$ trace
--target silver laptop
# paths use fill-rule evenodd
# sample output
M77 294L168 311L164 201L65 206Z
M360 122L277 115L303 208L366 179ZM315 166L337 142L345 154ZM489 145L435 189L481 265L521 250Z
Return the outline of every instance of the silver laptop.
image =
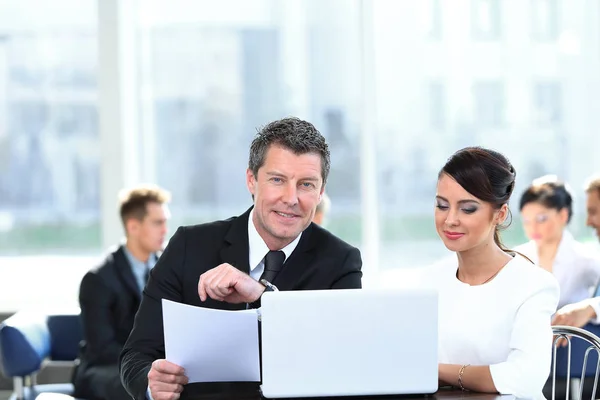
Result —
M438 300L436 291L420 290L376 290L354 289L350 290L294 291L266 293L262 299L261 315L262 323L262 393L267 398L412 394L432 394L438 389L438 335L437 320Z

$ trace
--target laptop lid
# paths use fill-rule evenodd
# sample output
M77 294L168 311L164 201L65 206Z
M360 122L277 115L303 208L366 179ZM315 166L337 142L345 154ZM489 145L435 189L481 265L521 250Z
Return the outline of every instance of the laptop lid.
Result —
M351 289L345 290L293 291L265 293L262 298L261 316L262 322L262 391L264 396L270 398L330 396L344 396L434 393L438 389L437 292L430 290L382 290Z

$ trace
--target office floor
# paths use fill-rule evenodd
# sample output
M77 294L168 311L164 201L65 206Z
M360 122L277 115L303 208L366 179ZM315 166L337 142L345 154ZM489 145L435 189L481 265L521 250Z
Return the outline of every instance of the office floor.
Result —
M38 374L36 378L39 384L60 383L70 382L71 379L73 364L68 362L52 362L46 364ZM8 379L4 379L3 386L0 391L0 400L8 400L12 392L12 381Z

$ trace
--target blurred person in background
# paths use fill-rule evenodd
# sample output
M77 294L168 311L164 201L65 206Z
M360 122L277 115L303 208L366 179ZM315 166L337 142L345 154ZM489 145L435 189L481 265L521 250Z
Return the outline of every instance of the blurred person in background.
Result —
M600 257L587 246L577 241L567 228L573 214L573 197L565 183L558 180L556 176L545 176L535 180L523 193L520 200L520 209L524 230L530 241L514 249L530 258L533 262L554 275L560 284L560 299L558 305L559 309L553 319L553 324L582 327L589 322L599 324L600 306L600 299L584 304L576 304L592 297L600 279Z
M594 229L598 239L600 239L600 173L589 178L585 186L587 214L586 225Z
M323 193L320 201L316 208L315 214L312 221L320 226L325 227L327 220L328 215L331 207L331 201L329 197L326 193Z
M83 278L80 287L79 299L84 337L80 352L79 363L74 372L73 379L76 396L92 399L118 400L131 398L121 384L118 363L120 353L132 329L145 285L163 247L167 232L167 222L170 216L167 204L170 200L170 193L154 185L141 185L124 191L119 194L120 215L124 228L126 238L124 243L111 250L101 264L87 273Z

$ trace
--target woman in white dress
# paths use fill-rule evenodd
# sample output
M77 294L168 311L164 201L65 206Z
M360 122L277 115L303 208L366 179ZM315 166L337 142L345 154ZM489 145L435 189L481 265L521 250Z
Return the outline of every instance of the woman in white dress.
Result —
M565 184L552 176L547 176L536 179L525 191L520 198L520 209L524 230L530 241L514 249L530 258L536 264L553 274L559 282L560 290L560 298L558 306L561 310L558 315L564 314L563 310L568 310L570 305L589 299L593 295L600 278L600 258L592 250L576 240L567 228L573 214L572 207L573 200ZM590 321L597 324L600 313L600 305L598 301L590 301L577 317L560 323L582 327Z
M552 335L550 320L556 308L559 296L558 284L553 276L521 255L506 250L501 243L499 232L509 213L508 203L515 185L515 170L504 156L494 151L477 147L470 147L457 152L446 163L439 174L435 204L435 225L438 233L447 248L456 253L456 260L444 261L426 269L426 281L439 291L439 377L441 385L453 385L462 389L483 392L497 392L525 398L542 397L542 389L550 370Z

